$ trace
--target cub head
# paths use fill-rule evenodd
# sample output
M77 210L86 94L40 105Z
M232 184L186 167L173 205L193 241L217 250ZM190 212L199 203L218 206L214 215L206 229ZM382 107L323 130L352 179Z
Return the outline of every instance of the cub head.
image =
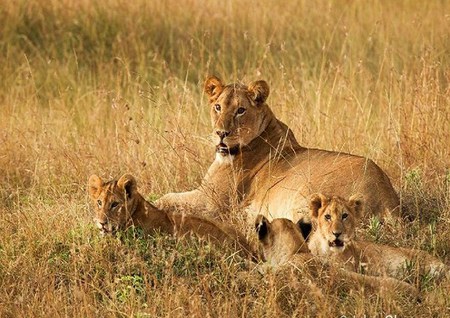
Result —
M101 178L96 175L92 175L89 179L88 186L88 191L94 207L95 213L95 221L97 226L103 234L113 233L130 225L131 218L136 208L136 203L138 195L135 177L129 174L125 174L118 180L103 182Z
M206 94L209 98L210 106L210 112L216 145L216 152L222 156L233 155L237 154L242 146L246 146L263 132L267 125L267 118L266 114L268 107L265 102L269 94L269 86L264 80L256 81L247 86L242 84L237 83L225 85L219 78L212 76L205 81L204 88Z
M294 254L301 252L307 252L309 251L302 235L297 225L288 219L280 218L274 219L271 223L264 215L258 215L255 221L255 227L261 247L262 247L264 259L272 265L280 265L288 261Z
M358 196L353 196L346 200L336 196L328 197L322 194L312 194L310 201L310 207L311 217L315 230L322 240L326 242L331 250L335 252L342 252L351 241L353 240L358 220L362 213L362 199Z

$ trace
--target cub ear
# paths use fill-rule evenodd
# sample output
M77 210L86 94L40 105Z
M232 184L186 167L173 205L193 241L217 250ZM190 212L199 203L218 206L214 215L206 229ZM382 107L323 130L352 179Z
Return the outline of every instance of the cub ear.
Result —
M310 205L309 203L310 210L310 214L312 218L317 218L319 213L320 208L322 208L325 204L327 199L325 195L318 193L314 194L312 194L310 198Z
M137 189L137 183L135 178L130 174L125 174L118 180L117 184L119 188L124 190L125 191L128 198L131 198L131 196Z
M263 104L266 100L268 98L269 94L270 91L269 86L266 81L260 80L252 83L248 86L248 90L250 94L250 96L254 101L257 105Z
M270 223L266 217L260 214L259 214L256 219L255 222L255 229L258 235L258 237L259 241L263 241L267 236L269 232L270 227Z
M101 178L94 174L90 176L88 183L88 191L91 198L95 198L96 195L101 188L103 184Z
M222 82L218 77L214 76L210 76L205 80L204 89L205 93L207 94L211 103L215 101L223 90L223 86L224 86Z
M363 205L364 201L362 197L362 195L358 194L354 194L356 195L352 195L349 199L349 206L353 208L355 212L357 217L361 217L362 215L363 209Z
M311 235L312 229L312 225L311 220L307 217L303 217L297 222L297 226L306 242L306 240L308 240L310 233Z

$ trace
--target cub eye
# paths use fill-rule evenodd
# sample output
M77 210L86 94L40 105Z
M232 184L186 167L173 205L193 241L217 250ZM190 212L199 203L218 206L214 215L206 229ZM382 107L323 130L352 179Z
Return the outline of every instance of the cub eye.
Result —
M111 204L111 208L114 208L118 206L118 202L112 202Z
M237 114L240 115L241 115L245 113L246 111L246 109L242 107L240 107L239 109L238 107Z
M216 112L220 112L221 110L221 106L219 104L215 104L214 109L215 107Z
M102 201L101 200L97 200L98 207L101 207L102 205Z
M343 213L342 216L342 220L343 220L347 219L348 215L348 213Z
M331 215L327 214L325 216L326 221L327 220L331 220Z

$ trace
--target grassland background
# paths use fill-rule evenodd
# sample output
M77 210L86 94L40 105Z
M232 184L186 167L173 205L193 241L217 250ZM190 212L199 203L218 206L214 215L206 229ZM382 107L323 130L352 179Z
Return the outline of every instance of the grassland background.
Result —
M217 74L226 81L266 79L272 88L268 102L277 116L292 128L301 145L354 153L372 158L387 172L410 214L417 217L410 224L363 230L362 235L387 243L424 249L448 262L450 251L450 1L276 1L272 0L226 1L160 1L84 0L18 1L0 0L0 302L0 317L113 316L273 316L278 290L275 276L260 277L250 272L242 282L235 278L243 264L200 242L178 242L163 236L152 239L99 239L93 226L86 191L87 179L92 172L108 179L129 171L138 178L141 191L150 199L168 192L189 190L199 183L213 157L209 135L211 130L206 100L201 86L206 74ZM369 299L356 293L329 300L335 314L388 314L430 316L450 315L449 285L430 287L422 305L374 297ZM309 301L300 298L298 316L308 315Z

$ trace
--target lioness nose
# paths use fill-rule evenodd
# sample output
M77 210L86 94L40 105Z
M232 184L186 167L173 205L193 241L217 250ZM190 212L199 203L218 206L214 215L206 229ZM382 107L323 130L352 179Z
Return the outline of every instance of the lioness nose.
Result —
M217 130L216 133L221 139L223 139L229 135L230 133L229 131Z
M341 232L333 232L333 234L337 239L341 234Z

